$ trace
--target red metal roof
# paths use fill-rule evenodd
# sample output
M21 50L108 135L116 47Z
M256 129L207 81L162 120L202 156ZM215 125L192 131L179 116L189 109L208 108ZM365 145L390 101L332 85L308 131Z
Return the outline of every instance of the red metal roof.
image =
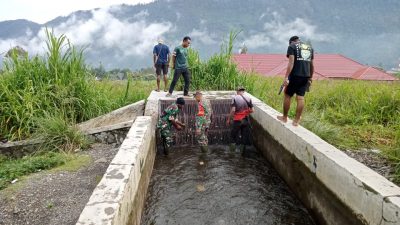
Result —
M314 66L315 70L314 75L314 79L345 79L368 80L374 80L389 81L398 80L396 77L372 67L361 64L351 59L339 54L315 54L314 61ZM237 63L239 69L250 72L251 71L258 73L265 76L284 76L287 66L288 60L285 54L237 54L233 56L233 60Z

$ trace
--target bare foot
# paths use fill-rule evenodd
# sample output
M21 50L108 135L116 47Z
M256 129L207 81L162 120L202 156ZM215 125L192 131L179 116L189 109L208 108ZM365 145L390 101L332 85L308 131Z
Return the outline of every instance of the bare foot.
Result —
M299 124L299 120L293 120L293 121L292 125L297 127Z
M287 117L281 116L277 116L277 119L284 123L288 122L287 121Z
M166 96L167 97L171 97L173 95L171 93L167 93Z

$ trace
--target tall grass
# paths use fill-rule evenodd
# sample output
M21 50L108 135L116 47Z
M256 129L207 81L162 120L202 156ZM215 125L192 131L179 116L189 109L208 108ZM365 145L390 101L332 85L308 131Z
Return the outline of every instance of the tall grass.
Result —
M40 149L47 151L73 152L76 150L86 149L89 145L89 141L86 136L82 133L74 123L70 121L67 121L63 115L52 115L46 118L38 118L37 124L38 126L37 130L35 133L36 138L46 140L41 144Z
M365 81L333 80L323 80L319 81L314 81L310 92L306 94L306 105L304 115L303 125L337 147L349 149L372 148L388 149L392 152L400 152L400 146L396 140L395 135L399 127L400 121L400 85L396 83ZM260 77L252 94L259 98L277 110L282 112L282 106L283 96L277 94L283 78L264 78ZM293 99L292 106L288 116L294 117L295 113L295 99Z
M136 100L143 97L143 94L137 94L132 91L132 83L125 84L124 92L116 94L110 89L106 90L97 84L98 83L90 73L84 61L84 53L83 49L76 49L68 40L65 35L55 36L53 32L46 30L47 38L47 52L44 57L13 54L5 62L4 72L0 78L0 135L7 137L11 140L16 140L28 138L37 130L39 118L56 117L63 116L64 120L73 123L78 123L110 111L129 103L130 100Z
M188 59L190 67L191 77L191 88L195 90L235 90L239 85L246 87L247 90L251 92L254 90L254 85L256 81L257 77L238 71L236 64L232 60L232 51L234 42L239 32L231 31L227 41L221 45L221 49L220 53L213 55L210 59L203 61L200 59L198 51L189 48L189 55Z

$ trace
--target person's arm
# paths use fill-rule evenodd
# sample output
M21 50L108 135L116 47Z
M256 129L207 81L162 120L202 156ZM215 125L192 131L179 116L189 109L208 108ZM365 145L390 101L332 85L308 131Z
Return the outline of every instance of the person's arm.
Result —
M156 67L157 54L156 50L156 46L154 46L153 51L153 66Z
M288 78L294 66L294 55L289 55L289 61L287 67L286 73L285 76L284 85L287 86L289 81L288 82Z
M186 125L185 124L181 122L176 119L175 120L175 116L171 116L170 115L169 120L175 128L179 130L182 129L183 126L183 129Z
M227 124L229 127L231 120L232 119L233 119L236 109L235 97L233 97L231 101L231 109L229 115L227 119Z
M250 104L249 109L249 113L253 113L254 112L252 100L250 98L249 104L250 102L249 106Z
M173 53L172 56L172 67L170 68L174 69L175 67L175 63L177 51L177 48L175 48Z
M156 67L156 62L157 58L156 60L157 56L156 54L153 54L153 66Z
M176 57L174 54L172 57L172 64L171 68L174 69L175 67L175 63Z
M234 116L235 110L235 106L231 106L230 114L229 115L227 119L227 124L230 125L231 121Z
M175 120L171 120L171 122L173 125L177 130L181 130L182 128L182 127L179 123L179 121Z
M182 122L177 120L175 121L179 126L186 127L186 125Z
M167 48L168 57L167 61L167 65L170 65L171 55L171 53L168 47Z

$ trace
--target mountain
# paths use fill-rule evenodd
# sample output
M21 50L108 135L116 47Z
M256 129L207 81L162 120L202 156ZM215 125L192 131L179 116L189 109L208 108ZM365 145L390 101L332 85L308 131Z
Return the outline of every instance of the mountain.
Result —
M220 44L232 29L241 30L235 46L236 52L244 41L250 53L281 53L286 51L289 36L298 35L304 40L311 42L316 52L325 53L339 53L366 64L390 68L397 64L400 59L400 0L384 0L380 1L370 0L306 0L302 1L288 0L284 1L273 0L159 0L148 4L113 6L109 8L75 12L65 17L58 17L44 24L37 24L26 20L6 21L0 22L0 53L6 51L13 45L20 45L32 54L41 53L45 47L44 42L44 27L53 28L56 33L65 33L75 45L86 47L87 61L95 66L101 62L106 68L127 67L135 69L150 66L151 62L152 49L158 37L162 36L171 48L179 44L184 35L192 36L192 47L199 50L203 59L220 50Z

